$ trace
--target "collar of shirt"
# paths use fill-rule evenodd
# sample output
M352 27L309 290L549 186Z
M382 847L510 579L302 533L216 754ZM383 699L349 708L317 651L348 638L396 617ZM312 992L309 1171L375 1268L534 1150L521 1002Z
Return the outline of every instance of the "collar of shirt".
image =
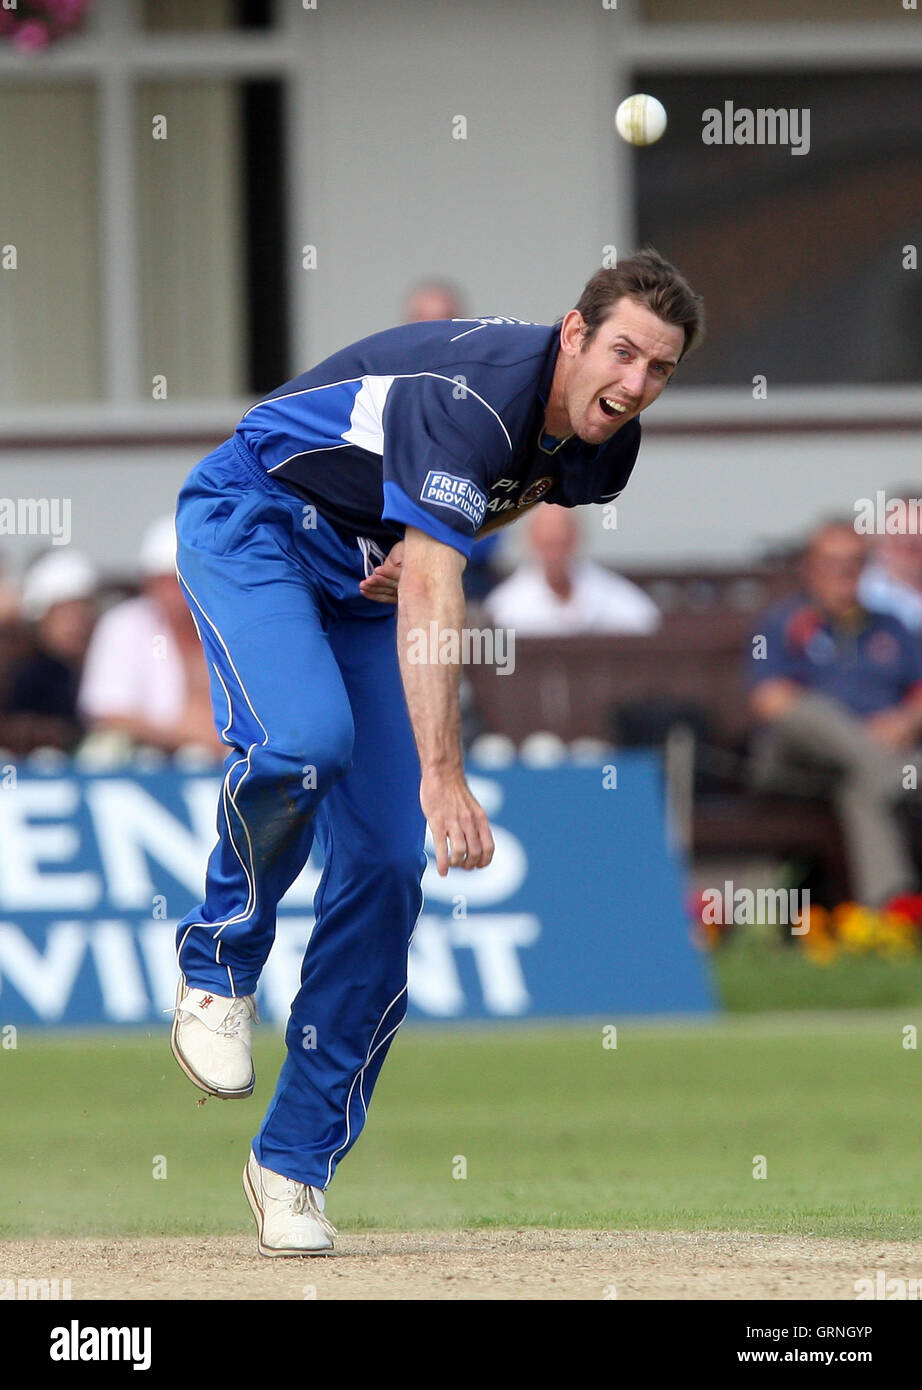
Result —
M860 604L855 604L839 616L824 615L826 624L834 634L840 634L846 637L857 637L872 625L873 615Z
M813 601L809 600L799 616L798 626L806 640L810 631L822 627L833 638L855 639L872 626L876 615L860 604L856 604L838 616L829 613Z

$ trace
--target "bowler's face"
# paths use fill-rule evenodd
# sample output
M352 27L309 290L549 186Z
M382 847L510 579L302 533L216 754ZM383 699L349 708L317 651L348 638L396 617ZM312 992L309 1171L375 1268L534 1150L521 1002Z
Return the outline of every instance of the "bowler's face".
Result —
M628 421L652 404L663 390L678 362L684 343L684 330L661 320L645 306L625 298L615 304L587 347L583 347L583 319L575 310L566 316L561 331L561 353L565 356L561 403L571 432L587 443L603 444Z

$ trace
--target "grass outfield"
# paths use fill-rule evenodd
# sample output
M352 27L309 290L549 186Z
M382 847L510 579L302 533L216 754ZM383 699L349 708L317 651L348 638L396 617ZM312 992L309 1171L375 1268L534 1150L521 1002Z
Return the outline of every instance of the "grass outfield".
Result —
M904 1049L902 1029L922 1017L906 1009L870 1015L739 1018L694 1026L620 1022L615 1050L602 1048L602 1025L468 1030L406 1029L397 1040L379 1085L365 1134L341 1167L330 1197L330 1214L340 1228L511 1227L713 1229L901 1239L922 1239L919 1162L922 1146L922 1052ZM233 1234L252 1228L239 1181L249 1139L269 1098L282 1052L282 1039L263 1030L257 1046L257 1091L252 1101L195 1103L199 1093L183 1078L168 1052L167 1034L19 1034L17 1050L0 1051L0 1235L7 1238L44 1235ZM753 1179L754 1156L767 1159L767 1178ZM157 1155L166 1158L167 1178L152 1177ZM467 1178L454 1179L458 1155L466 1160Z

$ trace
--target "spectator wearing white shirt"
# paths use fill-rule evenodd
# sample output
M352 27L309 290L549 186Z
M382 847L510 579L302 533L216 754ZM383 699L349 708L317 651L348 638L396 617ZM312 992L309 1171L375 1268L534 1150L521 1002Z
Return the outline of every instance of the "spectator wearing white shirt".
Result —
M867 608L888 613L897 618L914 633L922 632L922 536L919 532L918 509L907 506L906 499L901 499L901 509L892 513L902 526L898 533L881 535L876 542L873 557L862 574L858 597Z
M571 635L598 633L619 634L650 634L659 627L662 618L656 605L639 587L579 554L580 528L570 509L542 503L531 516L526 539L532 555L507 579L500 583L483 601L488 617L496 626L513 628L519 636Z
M175 530L172 516L155 520L144 535L139 559L142 578L142 593L115 606L99 620L87 653L79 695L79 707L86 722L95 730L121 735L126 742L171 752L191 744L218 755L227 751L216 736L210 704L208 674L200 642L175 573Z

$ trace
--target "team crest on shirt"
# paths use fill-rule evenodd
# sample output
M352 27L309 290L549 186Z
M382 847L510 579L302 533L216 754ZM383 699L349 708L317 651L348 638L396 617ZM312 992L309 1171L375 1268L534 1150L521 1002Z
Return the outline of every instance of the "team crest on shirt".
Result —
M553 477L544 477L531 484L524 492L516 504L520 508L531 505L545 495L553 485Z

